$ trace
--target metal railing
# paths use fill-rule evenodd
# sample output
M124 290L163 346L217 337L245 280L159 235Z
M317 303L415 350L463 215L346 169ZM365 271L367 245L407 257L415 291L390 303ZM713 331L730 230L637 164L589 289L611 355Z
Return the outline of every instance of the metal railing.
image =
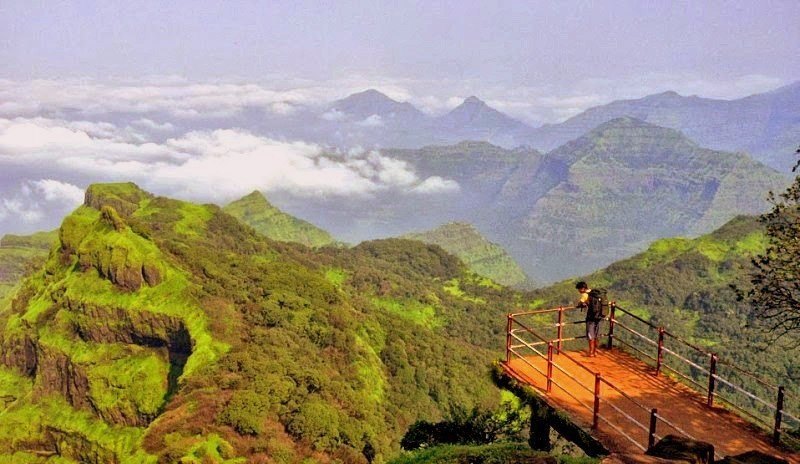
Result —
M683 436L694 439L691 435L654 408L646 406L563 350L563 342L586 339L586 335L566 334L570 327L581 327L585 321L565 321L565 313L577 308L571 307L560 307L548 309L510 313L507 321L506 364L510 363L513 355L546 379L547 394L555 386L592 414L592 428L597 429L601 420L640 449L646 450L662 437L657 432L659 422ZM756 375L722 361L718 357L621 307L612 302L609 306L609 313L605 320L609 321L606 346L611 349L616 341L629 350L652 362L657 377L665 370L686 381L704 394L707 406L713 407L715 399L723 400L731 407L771 429L774 441L779 443L783 437L790 441L795 440L783 432L782 425L787 420L800 424L798 417L785 409L786 396L784 387L773 386ZM743 374L754 378L762 385L776 388L777 400L775 406L718 374L717 365L729 366ZM774 410L774 421L770 423L737 405L718 391L717 382ZM594 376L594 385L586 385L554 359L555 354ZM614 404L609 397L601 395L601 385L615 391L620 399L631 403L642 417L638 418ZM593 405L581 400L566 386L569 381L574 388L583 389L593 396ZM638 440L623 430L623 421L646 434L646 440ZM538 367L519 350L546 360L546 371ZM709 384L703 385L685 371L706 374ZM646 327L638 330L619 318L629 317ZM524 316L539 321L541 326L534 330L531 325L520 321ZM667 357L681 361L686 368L677 368L667 363ZM601 402L613 410L617 417L601 413ZM555 328L556 338L549 339L539 332ZM620 329L632 336L639 343L620 337ZM559 382L553 377L554 369L567 378ZM703 367L698 358L708 360L708 368ZM655 331L654 338L646 336L646 331ZM696 361L691 360L686 350L692 351Z
M510 363L512 356L518 359L546 379L546 390L549 394L555 386L592 415L592 428L597 429L601 422L613 429L643 451L652 446L656 438L661 438L656 432L659 421L681 435L692 437L664 416L658 414L657 409L648 407L629 395L621 388L590 368L563 349L563 343L586 338L585 335L564 335L571 326L582 327L583 321L564 321L564 313L574 308L562 307L545 310L508 314L506 361ZM519 319L523 316L539 316L547 314L557 314L556 322L547 324L548 328L556 328L556 338L549 340L539 332ZM568 361L592 376L593 380L587 385L565 367ZM635 417L614 402L625 401L633 405L642 417ZM541 368L528 359L531 354L546 360L546 368ZM624 429L625 423L644 434L639 440ZM576 390L583 390L591 395L593 400L590 404L577 396ZM609 389L618 393L618 400L612 400L611 396L602 394L603 389ZM609 407L614 413L610 414L601 412L601 404ZM555 370L565 378L559 381L554 375ZM554 356L556 354L565 361L556 362ZM521 353L522 349L527 350L525 354ZM530 340L523 337L529 335Z
M717 400L723 402L724 406L733 410L770 432L775 443L787 442L795 446L800 445L800 441L785 432L787 425L792 424L796 427L800 427L800 414L793 414L787 410L787 395L784 387L769 383L758 375L719 358L718 354L710 352L662 327L657 326L625 309L616 305L611 305L607 346L611 347L615 341L655 362L656 376L666 370L705 396L708 407L713 407ZM723 377L719 372L721 367L728 369L733 373L750 378L764 389L774 391L775 403L767 400L728 377ZM617 319L617 311L631 317L645 327L645 331L655 332L655 341ZM639 340L639 347L630 341L626 341L613 332L616 325ZM739 395L760 408L749 407L735 400L734 394ZM652 355L642 351L642 346L655 346L656 352ZM666 361L671 358L679 362L675 367ZM702 384L697 380L702 377L706 379ZM764 411L768 411L770 415L765 417Z

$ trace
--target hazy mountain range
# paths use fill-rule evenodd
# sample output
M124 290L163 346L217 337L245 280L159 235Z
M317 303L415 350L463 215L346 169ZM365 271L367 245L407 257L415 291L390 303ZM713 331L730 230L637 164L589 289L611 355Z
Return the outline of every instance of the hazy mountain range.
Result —
M451 220L473 223L490 240L504 246L532 279L545 283L590 271L640 251L654 239L679 235L694 235L711 231L739 213L757 214L767 208L766 193L770 190L781 190L789 183L786 177L744 155L702 148L677 131L630 118L619 118L603 124L589 133L546 154L530 149L506 149L483 142L466 142L448 146L385 150L383 154L409 163L421 176L448 176L457 182L461 190L428 198L422 206L418 198L389 195L345 202L321 199L286 203L290 211L296 212L346 241L358 242L362 230L376 236L394 236L413 231L429 229Z
M772 91L734 100L720 100L691 96L683 96L671 91L636 99L615 101L606 105L591 108L561 123L550 124L535 128L495 110L475 96L468 97L459 106L440 116L432 116L422 112L409 103L396 101L375 90L367 90L334 102L320 110L305 109L284 117L269 116L260 129L274 134L301 138L341 146L372 146L402 148L419 148L426 145L451 144L466 140L478 140L509 148L525 145L544 151L549 151L586 133L601 124L620 117L632 117L661 126L678 130L702 146L719 150L747 152L756 159L779 170L785 170L791 163L791 154L800 137L800 81Z
M9 121L16 130L38 130L58 140L35 148L10 143L21 138L8 138L15 160L0 172L0 194L10 200L0 205L0 231L5 232L25 221L43 217L40 228L52 228L81 197L81 187L102 177L114 180L135 180L163 193L190 196L221 189L226 192L220 203L255 188L266 190L270 202L306 224L270 212L261 217L249 215L244 204L239 215L278 241L283 229L304 226L310 235L305 243L316 246L332 238L349 243L431 229L452 221L471 223L491 241L502 245L535 281L544 283L591 270L638 251L653 239L679 234L690 235L707 232L737 214L762 212L766 192L784 187L788 179L739 153L712 150L718 146L748 149L761 159L781 166L780 157L790 160L795 140L800 140L797 123L798 83L774 91L732 101L713 100L667 93L596 107L560 124L534 129L495 110L473 96L446 114L435 117L371 89L328 104L297 106L284 113L253 107L231 115L194 119L167 115L108 113L95 115L96 122L70 122L71 113L55 113L60 119ZM132 143L116 132L135 116L170 122L168 130ZM58 139L61 126L82 137L72 145L63 145L64 156L79 157L92 153L99 159L76 167L63 165ZM157 175L150 177L131 167L152 162ZM142 162L141 152L151 150L164 158ZM319 141L323 144L306 145L285 140ZM230 180L221 185L217 172L223 171ZM572 247L586 249L579 255L566 250ZM250 172L254 162L262 163L258 172ZM52 164L34 160L53 159Z
M670 91L638 99L617 101L588 110L559 124L546 125L536 129L530 134L530 145L545 150L551 150L584 134L600 124L618 117L633 117L661 126L680 130L688 137L702 146L719 150L748 152L756 159L784 172L793 164L792 154L800 141L800 81L772 91L734 100L718 100L692 96L686 97Z

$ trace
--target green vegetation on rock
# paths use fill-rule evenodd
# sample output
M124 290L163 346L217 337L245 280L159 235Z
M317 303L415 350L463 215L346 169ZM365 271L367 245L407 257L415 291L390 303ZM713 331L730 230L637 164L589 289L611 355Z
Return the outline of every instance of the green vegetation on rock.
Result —
M319 247L336 243L330 234L306 221L294 217L283 212L268 201L261 192L255 191L248 195L227 205L223 210L254 228L261 234L273 240L279 241L300 243L310 247Z
M507 237L501 241L531 275L530 267L537 267L536 279L543 272L561 276L581 274L644 250L649 243L661 237L687 236L708 233L724 224L738 214L757 214L767 209L766 191L783 189L787 182L785 177L740 153L727 153L701 148L678 132L630 118L620 118L602 124L590 132L548 154L549 161L539 174L537 183L554 182L542 196L530 197L523 191L507 200L532 205L517 222L504 233ZM566 266L571 272L562 273Z

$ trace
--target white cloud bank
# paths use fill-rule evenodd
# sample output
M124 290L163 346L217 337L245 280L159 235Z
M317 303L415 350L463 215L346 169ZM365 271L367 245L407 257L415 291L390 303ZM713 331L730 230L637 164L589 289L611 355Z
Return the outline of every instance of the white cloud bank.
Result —
M84 199L84 190L72 184L52 179L43 179L31 182L32 187L41 193L45 201L50 202L56 202L73 207L82 203Z
M61 117L78 114L77 118L90 119L111 113L134 115L163 114L169 120L156 122L150 116L138 119L138 127L146 130L168 132L175 119L194 121L212 118L229 118L238 115L247 108L258 108L276 115L289 115L304 107L322 108L332 101L369 88L374 88L399 101L406 101L431 114L441 114L460 104L465 96L475 95L499 110L533 125L559 122L591 107L619 99L638 98L672 89L683 95L697 95L709 98L733 99L774 89L787 82L779 78L757 74L719 78L683 73L647 73L619 79L592 78L554 83L508 84L488 83L472 79L425 79L353 76L327 81L315 81L281 78L257 82L218 81L196 82L173 76L155 76L134 80L101 81L94 79L75 79L19 81L0 79L0 117ZM331 110L321 115L323 119L335 121L343 119L343 115Z
M222 129L192 132L161 142L140 142L134 138L125 139L125 132L106 122L98 129L96 124L39 118L0 119L0 162L22 166L43 164L54 170L95 180L131 180L157 193L199 200L224 201L256 189L268 192L287 192L297 196L368 195L384 191L433 194L458 191L458 183L438 178L421 179L406 162L386 157L375 151L334 152L315 144L279 141L238 129ZM54 180L46 180L32 185L49 198L63 197L79 199L79 191Z
M39 180L23 182L17 193L7 198L0 199L0 221L9 219L26 224L33 224L43 219L49 212L54 211L63 214L81 204L84 198L84 193L82 189L72 184L52 179L39 179Z

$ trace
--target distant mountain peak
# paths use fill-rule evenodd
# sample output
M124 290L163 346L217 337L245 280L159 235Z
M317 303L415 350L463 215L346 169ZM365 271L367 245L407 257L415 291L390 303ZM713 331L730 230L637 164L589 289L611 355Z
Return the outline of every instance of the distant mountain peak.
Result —
M423 115L417 108L407 102L400 102L391 98L379 91L374 89L369 89L356 93L335 102L330 107L330 109L340 111L347 114L361 118L369 117L373 115L384 116L388 116L400 114L417 117L422 117Z
M365 90L361 92L358 92L352 95L376 96L377 97L389 98L383 93L375 89L371 88Z
M674 98L679 97L677 98L682 98L682 96L675 91L671 90L669 90L651 96L653 97L670 98Z
M469 96L461 104L446 114L440 117L439 121L447 127L471 127L480 130L496 131L501 129L506 130L523 129L528 127L523 123L493 108L475 96ZM474 138L481 138L479 135Z
M678 134L680 132L647 122L640 119L628 116L623 116L612 119L601 124L586 134L585 137L592 137L604 134L610 131L625 131L635 129L658 132L668 132Z
M616 153L629 153L636 152L640 154L645 154L652 151L659 152L666 147L671 147L670 150L681 153L689 151L696 147L695 143L689 139L680 131L660 126L632 117L625 116L612 119L601 124L583 136L563 146L566 152L570 152L577 146L601 148L604 152L609 150Z
M307 246L316 247L330 244L335 241L330 234L308 222L290 215L271 204L262 192L255 190L241 199L234 201L222 209L252 227L261 234L271 239L279 241L301 243Z
M260 190L255 190L250 193L239 200L240 201L254 202L269 203L266 197Z
M491 242L471 223L463 222L449 222L427 231L407 234L401 237L441 246L446 251L458 257L472 270L478 274L489 278L504 285L519 285L529 280L517 262L500 246Z
M608 129L609 128L631 128L635 127L663 129L662 127L643 121L643 120L628 116L622 116L610 120L598 126L595 131Z
M461 104L452 110L449 114L453 114L464 113L468 112L472 113L485 111L499 113L498 111L491 107L482 100L474 96L470 96L465 99Z
M462 103L462 105L486 105L486 103L477 97L475 96L468 96Z
M363 91L352 94L345 98L344 100L350 100L389 101L395 103L399 103L389 97L383 93L375 89L368 89Z

